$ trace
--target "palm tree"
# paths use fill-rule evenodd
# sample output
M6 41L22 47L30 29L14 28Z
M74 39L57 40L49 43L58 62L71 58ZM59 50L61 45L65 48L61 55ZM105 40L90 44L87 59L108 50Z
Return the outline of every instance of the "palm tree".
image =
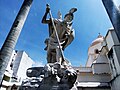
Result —
M14 48L18 39L19 36L21 32L23 26L28 14L33 0L24 0L24 1L16 18L7 37L0 51L0 82L2 86L2 81L4 74L5 71L11 56Z

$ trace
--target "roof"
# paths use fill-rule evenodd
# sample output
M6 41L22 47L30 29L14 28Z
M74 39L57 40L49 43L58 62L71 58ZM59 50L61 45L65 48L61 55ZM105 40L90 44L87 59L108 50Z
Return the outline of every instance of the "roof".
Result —
M92 42L91 46L93 46L99 43L103 42L104 38L104 37L99 34L97 38L98 39L96 39Z
M77 87L109 87L109 84L107 83L95 82L78 82Z

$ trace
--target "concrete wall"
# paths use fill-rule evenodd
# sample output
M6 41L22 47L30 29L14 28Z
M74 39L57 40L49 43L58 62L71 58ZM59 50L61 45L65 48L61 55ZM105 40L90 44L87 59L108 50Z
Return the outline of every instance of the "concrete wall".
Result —
M108 60L106 55L102 55L100 54L97 59L96 59L92 65L92 68L93 74L99 74L106 73L110 74L110 69Z
M99 43L93 46L89 47L88 52L88 59L86 63L86 67L91 67L91 66L93 62L98 56L98 54L95 54L95 49L96 49L100 50L101 48L101 43Z
M111 83L110 81L111 85L111 90L120 90L120 42L119 42L115 32L114 30L110 30L107 34L105 40L106 38L106 41L108 48L109 51L108 54L107 54L110 65L111 74L112 78L111 76Z
M88 50L88 55L91 54L93 54L95 49L101 50L102 46L101 47L101 43L99 43L93 46L90 46Z
M23 53L22 54L20 62L19 67L17 73L17 75L21 83L21 80L25 79L27 77L26 72L26 70L31 67L32 67L33 61L32 60L25 52L21 51L20 53ZM17 60L16 59L16 61L17 61ZM21 54L20 54L20 55L21 55Z
M10 72L11 70L10 64L12 63L12 59L14 62L16 55L16 53L14 49L13 52L9 61L8 65L6 69L7 70Z
M95 63L95 65L94 63L92 67L93 73L94 74L103 74L107 73L110 74L110 68L108 63Z
M78 87L78 90L111 90L110 87Z
M113 45L119 45L120 43L114 30L115 29L110 29L112 30L109 30L105 38L105 40L107 44L109 51L111 49Z
M120 76L116 77L113 81L112 79L111 86L111 90L120 90Z
M120 75L120 46L113 46L113 48L109 51L108 56L109 61L110 63L110 67L112 75L112 79L116 78L116 76Z
M113 46L109 53L108 52L108 56L110 63L112 76L111 85L111 90L120 90L120 46L119 45L117 46Z
M115 65L119 76L120 74L120 45L116 45L118 46L113 46L113 51L114 55Z
M16 58L14 62L13 69L13 77L17 77L17 73L19 68L19 66L22 56L23 53L19 51L18 52L17 50L16 55L17 53Z
M77 76L77 81L80 82L108 82L112 79L111 78L109 74L99 74L85 73L79 73L78 78Z
M74 67L72 68L79 72L92 72L92 68L90 67Z

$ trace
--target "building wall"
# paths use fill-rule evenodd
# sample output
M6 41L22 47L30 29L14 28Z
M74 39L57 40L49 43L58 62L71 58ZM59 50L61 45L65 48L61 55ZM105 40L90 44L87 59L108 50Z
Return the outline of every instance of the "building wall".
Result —
M19 62L14 63L19 66L17 71L17 75L20 82L24 79L27 78L26 74L26 70L31 67L32 67L33 62L31 58L23 51L19 52L20 57L15 60ZM18 66L14 67L15 68Z
M32 59L23 51L13 51L10 61L5 72L4 77L8 77L4 79L2 85L2 89L0 90L11 90L12 85L14 84L18 86L20 86L21 83L23 79L25 79L27 77L26 74L26 70L31 67L32 67L33 62L34 63ZM4 80L8 78L9 78L9 80ZM12 68L11 66L12 63Z
M117 78L113 78L115 79L111 81L111 90L120 90L120 76L115 77Z
M110 65L111 72L112 74L112 78L116 77L117 74L120 74L120 68L119 70L120 66L120 42L119 42L114 30L110 30L107 34L106 36L106 40L105 38L109 51L108 54L107 54Z
M116 46L113 46L109 53L108 52L108 56L110 63L111 71L112 75L111 73L112 78L110 84L111 82L111 90L119 90L120 88L120 84L119 86L120 82L120 45Z
M118 39L114 30L112 29L110 29L107 33L105 37L103 42L102 43L98 43L95 45L90 47L88 51L88 61L87 59L86 67L92 68L90 69L89 70L81 67L78 69L77 67L77 70L79 70L77 79L78 83L79 81L78 90L120 90L120 43ZM109 86L105 86L99 87L101 86L92 87L87 84L88 83L89 83L92 82L107 83L108 85ZM97 54L94 53L94 50L97 49L101 51ZM97 58L94 58L95 57Z
M93 74L110 74L110 70L108 62L107 64L105 63L95 63L97 64L93 64L92 68L93 72Z
M93 62L92 67L93 74L106 74L104 73L109 74L110 74L110 69L108 60L106 55L103 55L99 54L98 58ZM102 52L101 51L101 53L102 53Z
M96 87L98 88L92 87L78 87L78 90L111 90L110 87Z
M83 72L85 73L81 72L83 73L80 72L78 75L77 80L79 82L109 82L111 79L110 74L97 74L89 73Z
M119 45L120 43L114 30L115 29L110 29L107 33L106 37L105 38L106 43L109 51L111 50L109 49L111 49L113 45Z
M120 43L118 39L114 30L112 29L110 29L107 33L104 39L104 42L102 43L97 43L96 45L89 47L88 52L88 58L87 62L86 67L92 67L92 71L90 72L84 72L83 69L81 73L80 71L77 79L77 81L82 83L83 82L87 82L85 83L92 82L105 82L112 85L110 86L112 87L103 88L105 87L95 87L97 88L93 87L88 87L90 86L82 87L78 87L79 89L77 90L119 90L120 88L120 84L119 86L120 82ZM97 54L95 54L94 50L97 49L101 51Z
M14 62L16 55L16 53L14 49L12 55L10 59L6 70L11 71L11 67L10 66L13 59Z
M96 49L101 50L102 46L101 48L101 43L99 43L93 46L89 47L88 52L88 59L86 63L86 67L91 67L91 66L94 61L98 56L99 55L95 53L95 51Z
M111 77L112 77L110 82L111 86L111 90L120 90L120 43L114 30L110 30L107 34L105 40L107 44L109 52L107 53L109 54L107 54L110 66L111 73Z
M93 46L90 46L88 50L88 56L90 54L94 54L95 53L94 50L96 49L101 50L102 46L101 47L101 43L99 43Z
M22 59L23 52L21 51L16 51L16 56L13 67L13 73L12 77L18 78L17 71L18 73L19 66Z

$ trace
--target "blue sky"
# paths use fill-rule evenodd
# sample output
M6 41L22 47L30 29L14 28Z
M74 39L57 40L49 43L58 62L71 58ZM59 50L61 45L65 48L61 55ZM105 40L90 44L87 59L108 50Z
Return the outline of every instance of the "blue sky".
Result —
M105 36L109 27L110 29L112 26L107 14L105 10L101 0L34 0L28 16L21 33L17 43L15 49L19 50L23 50L27 52L27 53L35 62L45 64L47 63L46 56L46 51L44 51L44 47L45 47L44 41L48 36L48 27L46 24L42 24L41 21L42 18L44 14L46 7L46 3L50 4L51 10L54 18L57 18L57 14L58 10L60 10L63 16L72 8L75 7L78 9L77 12L74 13L73 28L75 29L75 38L73 42L65 49L64 53L66 58L71 62L73 66L80 66L80 65L84 66L86 62L87 58L87 54L88 48L93 40L98 36L98 33L101 33L101 35ZM5 39L11 27L20 8L23 2L23 0L0 0L0 47L2 46Z

